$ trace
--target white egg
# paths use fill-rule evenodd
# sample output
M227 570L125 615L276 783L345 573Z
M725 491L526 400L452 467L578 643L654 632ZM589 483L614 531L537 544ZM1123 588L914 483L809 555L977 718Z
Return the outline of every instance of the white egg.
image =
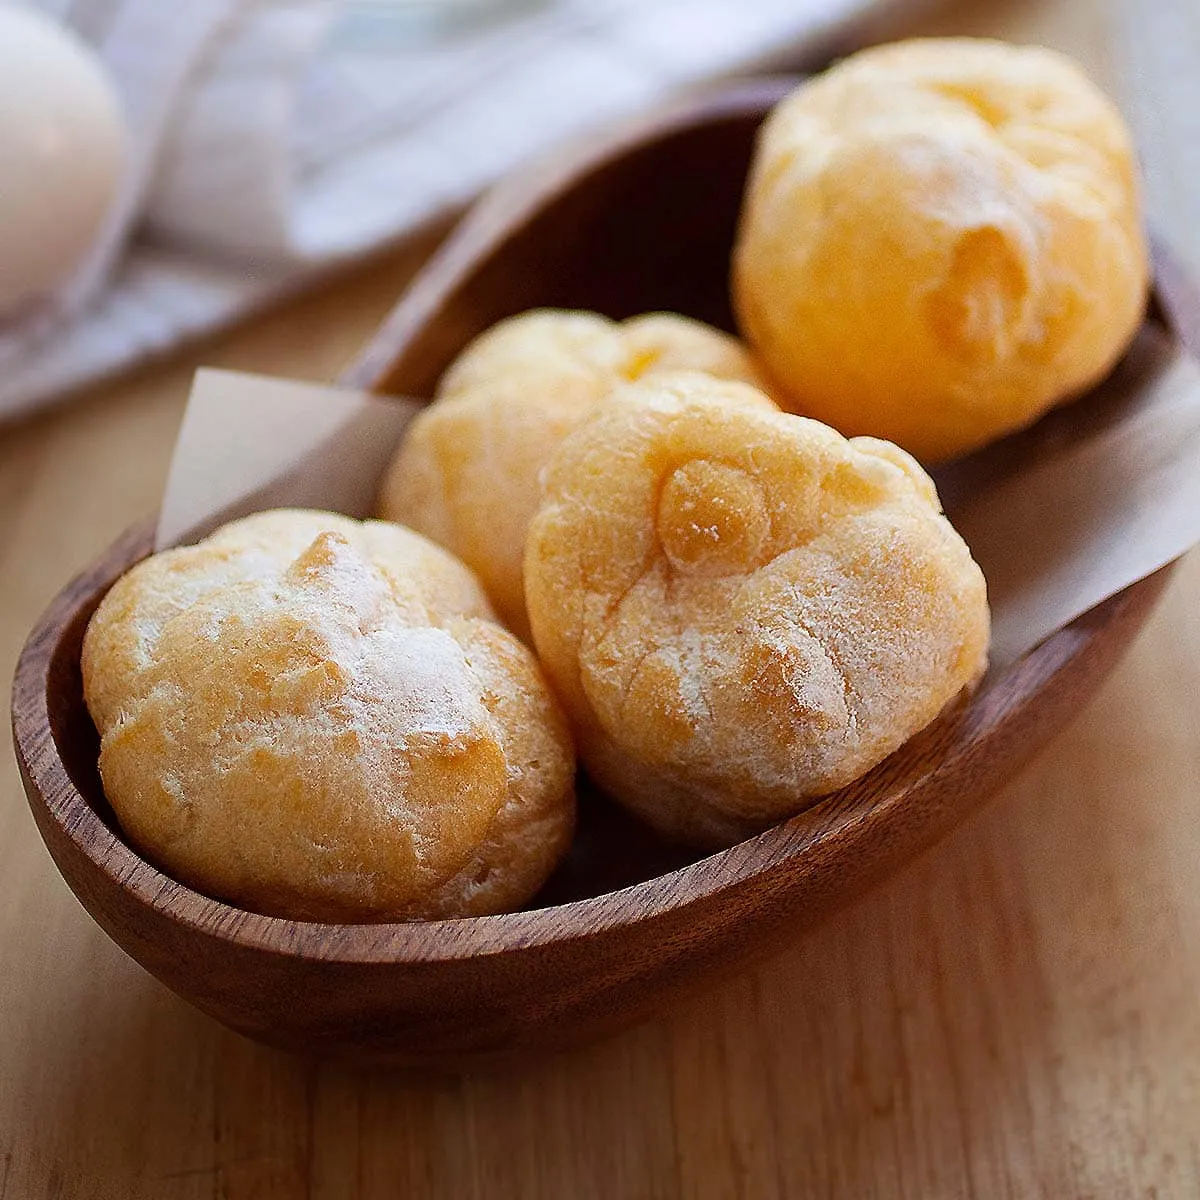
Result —
M93 243L116 196L125 156L125 127L117 97L97 55L75 35L34 10L0 3L0 317L46 297L70 277Z

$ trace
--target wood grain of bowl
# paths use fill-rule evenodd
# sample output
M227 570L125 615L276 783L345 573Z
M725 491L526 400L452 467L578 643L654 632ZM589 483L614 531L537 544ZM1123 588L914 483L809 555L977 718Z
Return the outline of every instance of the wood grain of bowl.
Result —
M977 808L1079 709L1127 648L1164 588L1169 567L1125 590L1061 630L857 783L760 836L697 861L663 844L601 798L585 795L580 832L571 856L528 912L419 924L321 925L255 915L198 894L162 874L128 847L103 794L96 766L98 740L83 701L78 656L87 621L112 581L151 550L152 524L130 531L56 597L32 633L18 664L12 703L16 753L34 817L57 866L86 909L129 954L185 999L237 1031L283 1047L442 1067L491 1056L557 1049L637 1021L675 996L747 964L854 897L940 838ZM438 375L467 340L502 317L538 305L587 307L618 317L653 309L674 309L728 327L727 262L754 134L765 113L795 80L769 79L736 84L685 100L520 175L484 197L422 274L345 381L380 390L429 396Z

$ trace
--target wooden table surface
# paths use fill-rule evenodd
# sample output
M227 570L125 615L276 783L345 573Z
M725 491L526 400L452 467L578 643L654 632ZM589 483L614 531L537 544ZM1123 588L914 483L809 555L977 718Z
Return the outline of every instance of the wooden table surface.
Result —
M395 1197L1054 1197L1200 1197L1200 559L1191 558L1127 661L1070 729L985 812L930 854L763 968L728 982L622 1037L535 1066L425 1079L300 1061L246 1042L188 1008L117 950L68 893L39 842L7 746L0 761L0 1200ZM28 626L65 578L156 503L193 368L198 362L327 380L355 353L429 246L399 253L216 342L0 435L0 668L8 676ZM937 31L991 32L1061 46L1111 81L1114 43L1095 0L1001 0L938 19Z

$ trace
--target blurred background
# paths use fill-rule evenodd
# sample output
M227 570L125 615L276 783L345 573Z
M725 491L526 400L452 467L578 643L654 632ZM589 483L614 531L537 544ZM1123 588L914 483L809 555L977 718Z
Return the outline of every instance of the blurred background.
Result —
M678 89L741 71L805 67L957 6L933 0L318 0L194 0L167 6L156 0L0 0L0 79L8 78L7 97L0 97L0 147L7 197L0 195L0 421L37 409L85 385L223 327L443 218L515 163ZM1188 117L1200 99L1191 92L1197 33L1187 0L1089 0L1121 54L1107 66L1136 125L1155 134L1145 147L1152 211L1172 227L1191 228L1162 164L1195 172L1200 154Z
M12 0L0 4L0 66L38 61L30 112L1 119L13 186L36 177L45 196L25 196L26 225L16 218L19 198L10 198L7 232L0 203L0 246L48 237L46 215L56 212L55 236L79 232L83 252L70 272L0 283L0 417L30 411L87 382L223 326L339 266L381 249L458 206L505 169L556 142L629 113L680 87L740 70L821 61L864 20L900 5L893 0L489 0L194 0L183 7L152 0ZM94 112L106 90L117 129L99 128ZM83 213L79 191L91 185L97 202ZM71 162L60 183L46 168ZM96 150L104 138L115 142L107 157Z

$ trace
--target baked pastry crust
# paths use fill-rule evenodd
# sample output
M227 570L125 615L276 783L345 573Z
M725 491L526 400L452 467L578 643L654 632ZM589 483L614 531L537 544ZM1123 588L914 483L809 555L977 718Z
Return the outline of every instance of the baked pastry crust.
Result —
M539 475L561 441L595 405L607 399L617 385L663 370L693 369L752 384L762 383L755 365L737 340L699 322L670 314L648 314L617 323L595 313L539 309L502 321L471 343L445 373L435 402L414 420L382 484L379 514L415 529L456 553L477 573L503 621L521 637L528 638L522 579L525 533L539 502Z
M544 502L531 526L526 557L526 587L534 639L544 667L571 719L582 759L596 783L670 837L706 846L728 844L774 823L865 773L934 719L982 675L986 662L990 623L983 575L939 507L933 483L912 458L893 445L870 438L845 439L824 424L730 400L729 385L694 374L631 384L566 439L547 470Z
M777 107L764 126L752 166L734 258L733 284L740 326L773 377L780 405L824 421L844 432L889 438L927 462L959 455L1029 423L1050 407L1083 392L1110 371L1138 328L1147 297L1148 263L1132 142L1120 113L1072 61L1050 50L973 39L925 39L865 50L804 85Z
M133 844L181 882L254 911L305 920L360 921L474 915L521 906L537 890L568 845L573 825L573 748L565 722L530 652L494 622L485 596L467 567L416 533L384 522L360 522L329 513L283 509L229 524L198 545L166 551L138 564L111 588L88 626L81 657L85 698L101 736L100 770L108 800Z

